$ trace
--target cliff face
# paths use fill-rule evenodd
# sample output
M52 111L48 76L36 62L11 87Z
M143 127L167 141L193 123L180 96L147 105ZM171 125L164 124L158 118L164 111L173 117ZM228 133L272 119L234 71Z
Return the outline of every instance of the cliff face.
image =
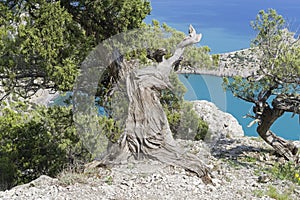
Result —
M201 118L208 123L210 136L209 136L208 140L217 140L217 139L225 137L230 138L234 138L242 136L244 136L244 132L241 125L238 122L231 114L222 111L217 108L213 103L203 100L199 101L193 101L194 105L194 108L196 112L199 116Z
M183 67L177 72L180 73L188 73L205 74L218 76L222 77L227 76L225 77L230 77L234 76L239 75L243 77L246 77L256 72L259 68L259 62L257 54L257 52L250 48L249 49L245 49L237 51L220 54L219 64L218 66L214 66L209 69L201 68L194 69L187 67Z

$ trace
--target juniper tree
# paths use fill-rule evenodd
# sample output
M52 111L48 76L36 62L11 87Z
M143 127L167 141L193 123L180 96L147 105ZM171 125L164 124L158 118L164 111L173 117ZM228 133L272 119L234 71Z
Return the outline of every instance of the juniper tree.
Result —
M300 114L300 43L294 32L290 32L286 23L282 16L277 14L276 10L270 9L266 12L261 10L255 20L251 23L254 30L258 32L257 36L252 43L253 45L252 50L258 59L259 68L256 72L246 78L238 77L234 77L233 82L226 78L225 83L226 87L233 92L235 96L245 101L253 103L253 111L254 115L248 114L247 116L254 119L250 125L258 122L257 130L258 134L280 154L289 160L297 161L298 159L296 155L298 150L291 142L277 136L270 129L274 122L285 113L290 111L293 115Z

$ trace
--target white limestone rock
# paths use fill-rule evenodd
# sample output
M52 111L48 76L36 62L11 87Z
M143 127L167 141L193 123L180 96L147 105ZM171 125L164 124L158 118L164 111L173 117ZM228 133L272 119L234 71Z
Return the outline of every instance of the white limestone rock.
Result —
M236 118L235 118L230 114L222 111L217 108L217 106L210 102L203 100L199 100L197 101L193 101L194 105L194 108L196 112L199 116L201 118L208 123L209 127L210 138L216 139L221 137L225 137L234 138L244 136L244 132L241 125L239 123Z

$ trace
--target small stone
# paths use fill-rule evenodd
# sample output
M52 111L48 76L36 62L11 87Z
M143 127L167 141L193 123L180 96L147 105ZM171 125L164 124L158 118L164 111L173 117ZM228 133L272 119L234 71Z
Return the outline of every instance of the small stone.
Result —
M261 183L266 183L270 181L271 180L269 176L265 174L258 177L258 182Z
M208 190L212 192L216 190L217 189L213 186L212 185L208 185Z
M128 186L123 184L119 184L121 185L119 187L123 190L127 190L128 188Z
M261 188L260 187L260 185L256 182L254 182L250 185L253 187Z
M266 161L270 161L270 157L269 154L264 154L264 160Z
M193 184L197 186L197 185L202 184L202 181L199 179L197 179L193 181Z
M300 195L300 187L299 186L295 188L294 191L296 194Z
M278 163L283 164L284 164L286 160L282 157L279 157L277 161Z

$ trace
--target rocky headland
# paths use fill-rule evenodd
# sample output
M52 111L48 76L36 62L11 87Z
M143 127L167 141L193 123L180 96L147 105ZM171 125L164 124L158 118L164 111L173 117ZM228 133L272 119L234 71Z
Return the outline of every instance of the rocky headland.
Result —
M177 72L179 73L186 74L190 74L190 73L194 74L211 75L223 77L230 77L238 75L244 77L246 77L257 71L259 67L259 61L257 57L257 53L253 51L255 50L250 48L249 48L247 49L239 50L237 51L219 54L219 56L220 56L218 65L208 69L204 68L197 68L183 67Z

